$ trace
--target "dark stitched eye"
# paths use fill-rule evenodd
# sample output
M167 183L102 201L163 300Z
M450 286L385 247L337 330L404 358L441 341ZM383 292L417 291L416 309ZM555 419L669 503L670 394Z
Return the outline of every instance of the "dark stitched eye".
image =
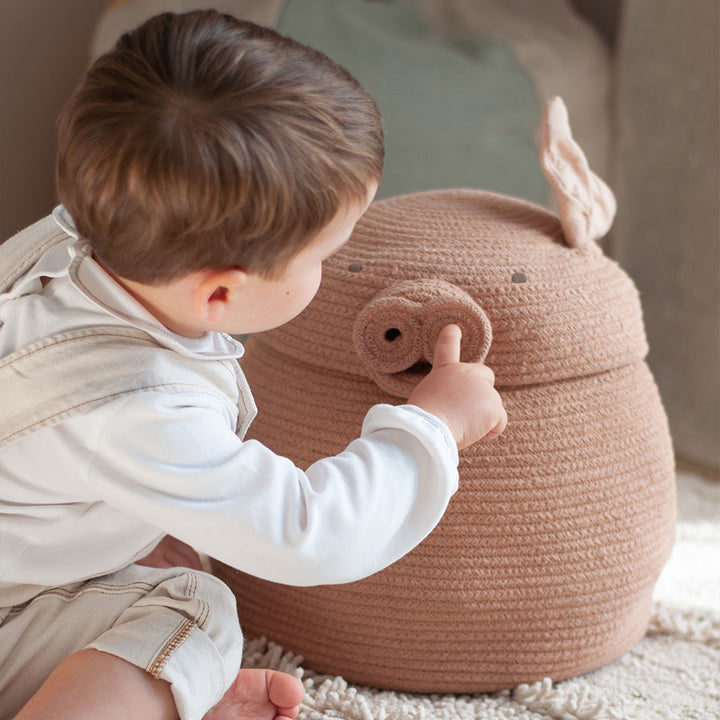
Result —
M514 272L511 278L512 282L519 284L527 282L527 277L524 273L518 272Z
M363 268L363 264L355 262L357 263L351 263L347 268L349 272L356 273L361 272Z

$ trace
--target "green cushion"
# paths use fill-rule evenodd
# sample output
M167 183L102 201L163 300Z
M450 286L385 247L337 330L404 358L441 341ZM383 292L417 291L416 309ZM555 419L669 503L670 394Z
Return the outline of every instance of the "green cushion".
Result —
M532 139L540 113L540 103L532 83L515 62L508 47L488 37L454 42L433 32L409 0L287 0L276 28L281 32L318 49L349 70L375 98L383 115L386 134L386 169L378 197L431 189L456 187L479 188L521 197L544 205L547 199L547 187L537 162L538 151Z

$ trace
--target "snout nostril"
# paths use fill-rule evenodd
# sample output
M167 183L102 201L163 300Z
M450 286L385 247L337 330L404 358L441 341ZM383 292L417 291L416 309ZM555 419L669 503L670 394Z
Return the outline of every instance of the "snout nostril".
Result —
M424 359L421 359L410 367L403 373L406 375L410 375L418 377L424 376L428 374L432 368L431 363Z
M402 332L397 328L389 328L385 333L384 337L388 342L392 342L402 335Z

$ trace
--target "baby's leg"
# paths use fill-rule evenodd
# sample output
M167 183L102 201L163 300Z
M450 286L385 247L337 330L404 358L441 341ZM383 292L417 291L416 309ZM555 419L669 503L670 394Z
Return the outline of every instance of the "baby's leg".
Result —
M177 714L184 718L198 720L220 699L235 680L241 664L242 636L237 618L235 599L224 584L205 573L182 568L158 569L130 565L122 571L86 582L42 592L27 603L2 611L3 621L0 625L0 719L15 717L24 708L32 709L31 698L38 708L44 696L39 690L52 678L53 687L65 686L70 678L87 676L86 669L97 670L92 683L79 686L70 683L68 689L79 698L88 690L90 703L95 687L99 688L97 695L109 709L112 703L122 706L122 684L115 685L112 672L109 677L104 670L118 667L123 679L136 678L151 696L167 697L167 689L171 689ZM96 666L86 661L88 657L102 658ZM123 712L123 717L143 717L140 713ZM105 692L101 683L109 679L111 687ZM61 717L57 711L43 717Z
M143 670L115 656L92 649L78 651L65 659L52 673L38 691L18 714L14 720L81 720L85 718L111 720L145 720L176 720L178 716L175 702L168 682L154 678Z
M145 720L177 720L178 714L169 683L163 680L157 680L141 669L113 655L90 649L76 652L61 663L53 672L41 688L16 717L15 720L80 720L101 717L105 720ZM302 684L291 675L276 671L257 669L244 669L239 672L236 680L220 702L205 716L206 720L278 720L296 718L304 692Z

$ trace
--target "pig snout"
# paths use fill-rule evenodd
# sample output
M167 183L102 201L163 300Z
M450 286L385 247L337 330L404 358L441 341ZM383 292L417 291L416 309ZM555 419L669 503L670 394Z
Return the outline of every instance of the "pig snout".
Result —
M427 279L400 282L385 289L364 306L358 315L353 330L354 346L368 373L380 388L397 397L407 398L414 387L430 369L437 337L443 327L452 323L459 325L462 331L461 361L466 362L483 361L487 355L492 339L491 325L481 307L461 288L441 280Z

